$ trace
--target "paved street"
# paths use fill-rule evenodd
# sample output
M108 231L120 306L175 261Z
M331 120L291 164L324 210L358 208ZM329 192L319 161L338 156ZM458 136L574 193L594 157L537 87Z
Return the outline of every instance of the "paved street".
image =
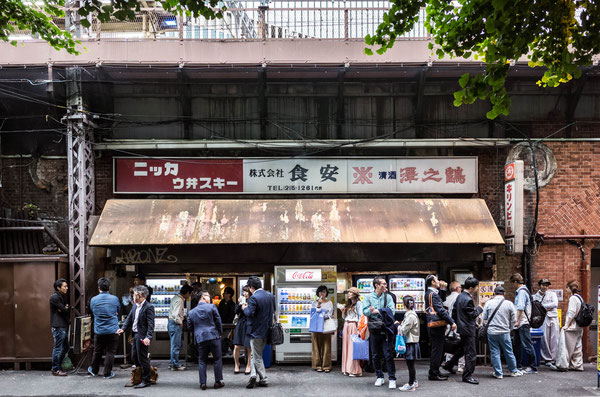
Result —
M115 378L108 380L93 378L85 374L73 375L63 378L51 376L50 371L16 371L8 370L0 372L0 396L98 396L117 395L128 396L221 395L245 394L252 395L285 397L300 396L360 396L383 395L401 392L389 390L386 385L382 388L375 388L373 384L375 379L373 374L368 373L361 378L350 378L343 376L337 368L330 374L312 372L307 366L275 366L269 369L270 387L251 390L244 389L247 379L244 374L234 375L232 365L228 363L225 368L225 388L221 390L213 390L201 391L198 386L197 365L184 372L172 372L167 369L168 361L154 361L153 365L159 365L159 384L146 389L134 389L122 387L128 381L129 371L117 369ZM517 396L521 397L580 396L600 396L600 391L596 391L596 373L594 364L587 364L584 372L559 373L542 368L538 375L527 375L520 378L509 377L499 380L491 378L491 367L477 367L476 376L481 382L479 386L473 386L460 382L460 378L456 375L446 382L431 382L426 380L427 364L423 360L417 367L420 386L416 393L422 396ZM398 362L399 366L398 385L407 381L407 372L403 362ZM209 373L209 388L213 383L212 373Z

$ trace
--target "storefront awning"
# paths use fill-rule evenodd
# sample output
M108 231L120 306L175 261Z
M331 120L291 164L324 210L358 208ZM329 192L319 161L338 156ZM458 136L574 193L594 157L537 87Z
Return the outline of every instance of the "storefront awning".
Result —
M339 243L484 244L505 244L484 201L480 199L321 199L215 200L172 199L158 200L126 200L117 199L107 201L89 245L100 246L215 244Z

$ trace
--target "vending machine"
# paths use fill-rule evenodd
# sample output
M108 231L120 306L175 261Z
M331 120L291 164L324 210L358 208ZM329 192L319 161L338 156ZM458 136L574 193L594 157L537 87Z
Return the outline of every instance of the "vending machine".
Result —
M308 331L309 327L311 304L316 298L316 290L321 285L325 285L328 290L328 298L332 301L334 310L333 317L337 323L337 271L336 266L298 267L276 266L274 270L275 276L275 286L277 318L284 328L284 343L276 347L276 362L310 362L312 357L311 335ZM332 361L337 361L337 334L332 333Z
M373 282L374 275L353 275L353 284L359 291L361 295L361 302L364 298L364 295L371 293L374 290L372 280Z
M390 276L388 280L388 289L391 293L395 294L397 298L395 311L401 313L405 311L403 300L404 295L412 295L415 301L415 311L422 314L425 310L425 280L423 277L403 275L397 276Z
M178 277L168 278L164 277L156 278L148 276L146 282L153 290L151 298L151 302L155 308L155 336L150 348L150 352L153 356L157 356L165 357L170 355L170 340L168 332L168 315L171 302L174 296L178 294L182 286L189 282L184 278ZM187 351L187 343L182 344L181 354L185 355ZM185 312L187 315L187 306Z

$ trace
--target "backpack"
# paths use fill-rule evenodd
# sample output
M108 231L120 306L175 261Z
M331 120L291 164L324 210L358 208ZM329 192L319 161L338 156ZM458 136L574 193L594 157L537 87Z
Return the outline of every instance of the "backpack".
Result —
M525 314L529 322L531 328L540 328L543 324L546 316L547 310L543 306L541 302L534 300L529 290L525 287L520 287L526 290L528 294L530 299L531 309L531 313L528 317L525 309Z
M594 315L595 308L591 305L585 302L579 295L574 295L578 297L581 302L581 307L576 317L575 316L575 321L579 327L587 327L592 323Z
M532 328L539 328L543 325L547 312L547 311L543 306L541 301L534 300L530 294L531 305L532 305L531 311L531 315L529 320Z

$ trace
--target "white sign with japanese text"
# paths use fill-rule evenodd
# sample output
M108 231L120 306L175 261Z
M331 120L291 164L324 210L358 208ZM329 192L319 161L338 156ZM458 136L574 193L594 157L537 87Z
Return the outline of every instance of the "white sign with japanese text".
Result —
M299 282L322 281L322 274L321 269L311 269L301 268L299 269L285 269L285 278L287 282Z
M431 158L349 158L345 159L325 158L273 159L244 159L243 184L245 193L419 193L476 193L478 189L477 157L433 157Z
M505 187L504 191L505 199L505 235L507 238L507 253L523 253L523 190L524 164L522 160L517 160L505 166Z

